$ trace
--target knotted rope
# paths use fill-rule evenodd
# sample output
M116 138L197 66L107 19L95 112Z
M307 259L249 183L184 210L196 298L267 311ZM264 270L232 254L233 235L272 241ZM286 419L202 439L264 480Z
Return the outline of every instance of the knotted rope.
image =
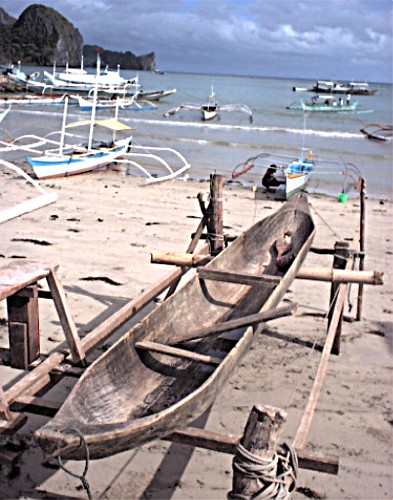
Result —
M289 499L296 486L296 482L298 473L298 460L295 450L287 444L283 444L280 451L274 454L271 459L266 459L256 455L247 450L239 443L237 447L237 451L233 463L234 472L238 472L242 477L257 481L258 489L251 497L240 493L230 492L227 497L232 500L249 500L250 498L257 500L264 500L268 499L285 500Z
M58 465L62 470L71 476L81 481L81 483L87 495L89 500L94 500L91 493L90 486L86 478L89 466L90 456L88 446L84 437L82 433L78 429L74 428L71 428L67 430L74 433L78 435L80 439L80 446L83 446L85 451L85 465L83 473L80 475L73 472L66 468L63 463L62 459L60 455L57 456Z

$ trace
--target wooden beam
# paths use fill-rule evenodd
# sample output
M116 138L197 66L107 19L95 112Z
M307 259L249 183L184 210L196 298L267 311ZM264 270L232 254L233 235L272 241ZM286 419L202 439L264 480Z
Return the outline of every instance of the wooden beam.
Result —
M224 249L223 222L223 191L225 179L224 175L211 174L210 179L210 202L207 211L207 221L206 223L210 249L210 253L214 256L219 254Z
M266 284L277 285L281 280L281 278L277 276L263 275L258 276L249 274L242 274L233 272L216 270L204 267L197 269L197 273L200 279L206 280L221 281L223 282L240 284L252 286L266 286Z
M326 338L319 365L309 397L308 401L294 440L293 445L296 449L304 449L307 443L312 421L321 391L327 372L328 363L336 333L336 329L344 307L347 290L347 284L341 284L339 289L335 306L334 311Z
M49 417L54 417L62 404L61 402L55 401L49 399L44 397L40 397L25 395L21 395L13 402L12 407L12 411L21 411Z
M240 435L225 434L214 432L204 429L192 427L178 430L162 439L162 440L179 443L185 445L207 449L217 452L234 455L238 444L241 438ZM329 474L338 475L339 461L337 457L327 456L313 453L303 450L297 450L298 459L300 468Z
M349 244L344 241L339 241L335 243L334 249L335 251L333 262L333 269L344 269L349 268ZM335 305L337 298L338 287L341 286L336 282L332 282L330 295L327 328L329 331L329 326L331 322L334 311ZM339 355L340 353L340 343L342 326L343 314L343 310L337 325L335 339L333 343L332 350L332 354Z
M365 243L366 219L366 181L362 176L360 179L360 226L359 249L361 253L359 257L359 271L363 271L365 262L365 250L366 252ZM357 301L357 307L356 320L360 321L362 317L363 291L363 285L361 282L359 285Z
M38 288L37 284L33 284L28 287L18 292L7 298L7 303L8 325L11 367L27 370L30 364L34 361L39 358L40 352L39 312L38 307ZM28 296L23 295L25 290L28 291Z
M54 271L51 270L48 275L47 278L48 285L51 292L60 321L67 341L70 349L72 360L76 363L84 364L85 360L85 353L69 308L63 288L60 281Z
M199 354L188 350L172 347L167 345L149 341L140 341L135 343L135 349L141 349L146 351L158 353L181 358L202 363L216 366L220 364L222 360L220 358L207 355Z
M295 313L297 309L297 303L292 303L292 304L280 307L270 309L264 312L245 316L235 319L226 321L193 331L189 336L188 333L184 341L197 340L209 336L219 334L240 328L265 322L284 317L289 316Z

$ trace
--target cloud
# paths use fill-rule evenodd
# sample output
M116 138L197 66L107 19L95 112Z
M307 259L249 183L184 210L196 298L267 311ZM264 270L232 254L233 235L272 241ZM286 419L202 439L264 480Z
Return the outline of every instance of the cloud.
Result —
M265 75L318 77L351 78L392 81L392 4L390 0L329 0L323 3L312 0L214 0L96 0L46 0L46 4L57 9L80 29L86 43L93 43L115 50L131 50L138 54L154 50L157 55L159 66L170 69L212 72L249 73ZM3 7L13 15L18 15L30 2L23 0L2 0Z

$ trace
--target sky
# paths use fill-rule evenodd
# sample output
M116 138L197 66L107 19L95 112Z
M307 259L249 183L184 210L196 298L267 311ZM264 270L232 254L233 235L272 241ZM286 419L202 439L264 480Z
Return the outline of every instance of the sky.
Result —
M393 0L150 0L45 0L44 4L55 8L69 19L80 31L86 43L99 45L110 50L130 50L138 55L152 51L156 53L157 66L161 69L176 71L319 79L354 79L375 82L392 82L393 20ZM0 5L10 14L16 17L33 2L24 0L0 0Z

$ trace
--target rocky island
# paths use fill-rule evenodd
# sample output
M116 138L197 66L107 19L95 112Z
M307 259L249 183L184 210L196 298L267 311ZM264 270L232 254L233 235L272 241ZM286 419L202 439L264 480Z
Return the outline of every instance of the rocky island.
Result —
M154 52L141 56L137 56L130 51L118 52L103 49L94 45L84 45L83 38L78 29L60 13L54 9L43 5L33 4L26 8L17 19L9 15L4 9L0 7L0 64L15 63L20 60L24 64L51 66L55 61L58 66L63 66L68 62L70 66L79 66L82 52L85 59L85 66L95 66L97 48L101 51L102 64L112 66L120 64L123 69L148 70L155 70L155 56Z

